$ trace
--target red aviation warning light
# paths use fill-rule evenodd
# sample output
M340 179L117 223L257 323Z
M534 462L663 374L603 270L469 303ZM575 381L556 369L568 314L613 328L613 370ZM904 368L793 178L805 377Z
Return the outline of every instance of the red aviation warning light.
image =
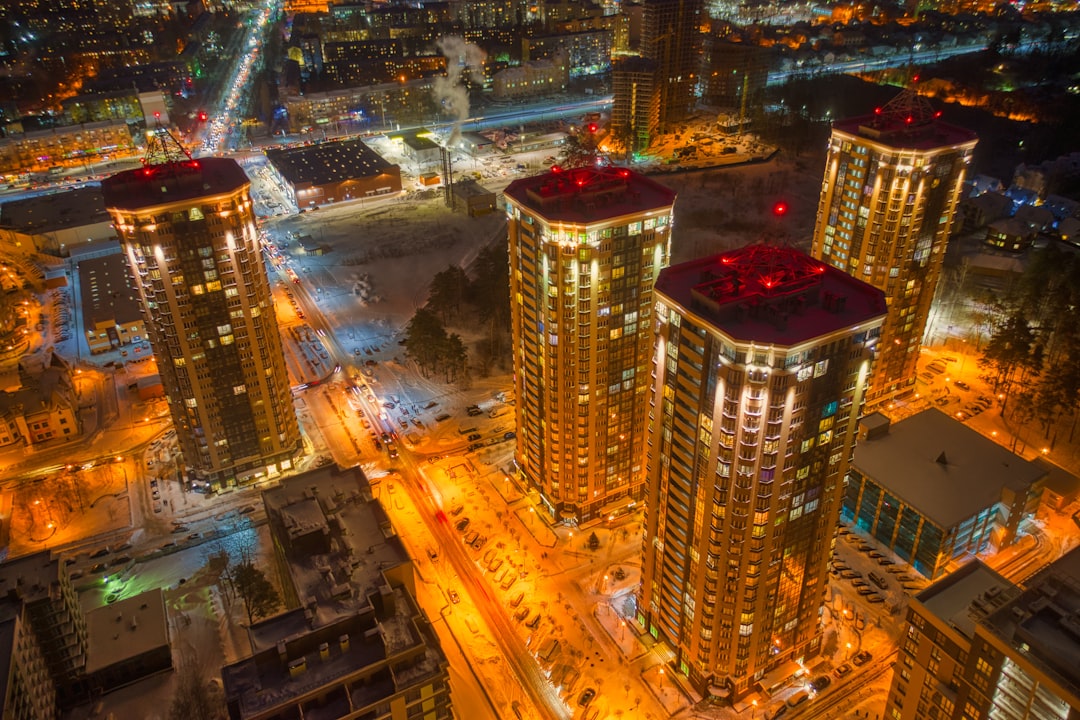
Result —
M594 134L598 131L598 125L595 123L590 123L587 125L587 129L589 133Z
M772 211L774 215L779 218L784 216L788 213L789 208L786 202L782 201L778 201L773 207Z
M200 122L205 122L208 118L207 113L204 111L200 111L198 115L198 118Z

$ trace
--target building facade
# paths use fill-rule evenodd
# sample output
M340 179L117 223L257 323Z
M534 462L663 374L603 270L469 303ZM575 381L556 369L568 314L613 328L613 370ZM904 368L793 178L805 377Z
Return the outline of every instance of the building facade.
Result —
M668 261L674 193L658 183L621 167L560 169L556 166L549 173L513 182L505 191L508 222L517 424L516 460L524 481L540 492L544 507L555 521L582 522L623 512L642 498L645 480L643 449L646 435L653 282Z
M896 720L918 720L934 717L944 720L1072 720L1080 716L1080 646L1075 627L1080 602L1080 552L1073 550L1018 587L976 559L927 588L909 601L906 628L896 662L884 717Z
M4 563L0 577L0 627L10 620L18 620L12 628L14 644L10 660L23 665L13 678L18 685L5 688L1 694L14 703L11 707L26 707L26 717L45 717L38 714L43 707L69 706L81 693L79 686L88 650L88 634L86 622L75 591L68 576L66 565L58 559L50 559L48 552L41 552ZM9 712L6 705L0 712L7 718Z
M868 400L872 404L914 391L917 359L944 259L945 249L977 139L973 132L942 122L926 100L907 89L873 114L839 121L833 125L813 240L813 256L885 291L889 307Z
M636 152L646 149L655 135L659 132L660 114L660 100L657 63L644 58L631 56L617 60L613 63L612 78L614 93L611 121L613 139L623 151Z
M701 0L644 0L641 55L657 63L661 129L666 132L674 124L685 120L695 106L702 40L700 26L703 9Z
M225 485L275 475L290 467L302 447L270 287L262 259L249 190L250 183L242 168L232 159L208 158L163 163L117 174L102 182L104 196L122 243L143 308L148 334L159 368L184 461L192 479Z
M827 565L839 515L844 484L885 305L881 292L793 249L756 245L671 267L661 272L656 284L654 377L648 411L651 419L642 578L638 599L638 622L675 652L673 668L703 694L727 702L748 692L770 669L817 654L821 639L820 611L827 584Z
M108 120L10 135L0 141L0 174L21 174L47 171L52 168L86 168L88 164L108 160L114 160L134 157L137 151L129 125L123 120Z

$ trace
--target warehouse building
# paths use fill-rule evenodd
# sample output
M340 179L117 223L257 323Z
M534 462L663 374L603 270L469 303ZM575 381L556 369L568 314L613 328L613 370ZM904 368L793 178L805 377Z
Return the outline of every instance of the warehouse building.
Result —
M331 142L324 142L292 148L267 150L266 154L270 167L296 206L301 209L338 202L396 193L401 190L400 166L388 162L365 144L360 138Z

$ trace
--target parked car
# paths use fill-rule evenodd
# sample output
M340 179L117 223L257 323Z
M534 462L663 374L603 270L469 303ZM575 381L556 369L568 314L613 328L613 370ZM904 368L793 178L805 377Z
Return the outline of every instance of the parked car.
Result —
M971 389L970 385L965 382L957 379L954 383L955 386L963 390L969 390Z
M855 655L852 661L855 666L860 666L867 663L872 659L872 655L869 651L863 650Z
M594 699L596 692L593 688L589 687L584 690L581 694L578 701L579 706L585 707Z

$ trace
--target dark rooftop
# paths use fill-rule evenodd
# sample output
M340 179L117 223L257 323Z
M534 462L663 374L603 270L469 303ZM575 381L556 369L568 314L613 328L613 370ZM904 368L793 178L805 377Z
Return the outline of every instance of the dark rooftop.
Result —
M111 320L124 325L141 319L140 303L128 282L126 258L123 254L115 253L105 256L83 259L78 264L80 295L85 330L96 329L96 323Z
M294 185L322 185L350 180L377 176L397 167L387 161L358 138L350 140L317 143L312 145L286 149L274 149L265 151L268 160L287 181Z
M849 327L879 323L887 311L882 291L789 247L754 245L664 268L658 278L654 290L689 311L696 314L734 339L791 346Z
M630 170L618 167L579 167L564 169L553 165L547 173L513 181L505 190L505 196L550 222L591 223L634 213L642 213L652 210L667 210L675 203L675 192L653 180Z
M851 465L943 528L948 528L994 505L1001 499L1002 488L1007 487L1019 494L1025 493L1031 485L1046 475L1046 470L1026 460L936 408L931 408L891 425L888 433L858 442Z
M916 596L917 601L944 624L949 626L969 640L974 638L977 623L1005 603L1019 594L1019 590L1012 583L979 560L974 560L927 587Z
M106 208L129 210L159 206L206 196L233 192L249 184L249 180L243 169L235 160L228 158L202 158L195 160L188 160L146 166L114 175L101 182Z
M110 218L100 188L90 186L6 202L0 205L0 227L9 228L26 233L44 233L57 230L109 222Z
M877 109L871 114L835 121L832 128L846 133L871 139L891 147L910 149L927 150L978 141L977 135L972 131L940 121L941 112L933 110L928 100L908 88L884 106Z
M1068 694L1061 699L1070 701L1074 708L1080 703L1080 600L1080 549L1073 549L1025 583L1025 590L1015 601L997 611L984 621L983 627L1025 659L1044 672Z

